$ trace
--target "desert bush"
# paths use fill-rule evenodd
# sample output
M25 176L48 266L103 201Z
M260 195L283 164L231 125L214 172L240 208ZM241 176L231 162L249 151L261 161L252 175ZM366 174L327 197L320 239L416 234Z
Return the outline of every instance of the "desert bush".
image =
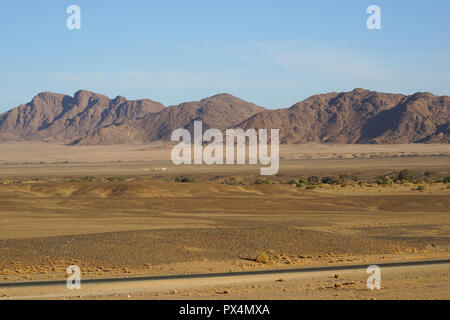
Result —
M425 171L424 174L425 177L431 177L436 174L434 173L436 172L430 171Z
M270 179L266 179L264 180L260 179L256 179L254 183L255 184L271 184L274 182Z
M191 177L184 176L180 176L175 178L175 182L184 183L194 183L197 181Z
M423 185L419 185L415 190L422 192L425 191L426 187Z
M232 177L228 179L224 182L227 184L232 185L237 185L241 184L236 177Z
M396 179L394 180L404 182L410 182L414 180L414 177L410 171L411 170L405 169L400 171Z
M107 178L107 181L110 182L116 182L123 181L126 179L123 177L111 177Z
M324 176L326 177L322 177L321 181L323 184L336 185L341 183L341 182L338 178L329 176Z
M320 182L320 178L316 176L311 176L307 178L307 183L310 184L319 184Z
M340 183L345 184L347 184L351 178L349 175L345 174L343 174L339 175L339 177ZM354 179L353 181L355 181Z
M450 183L450 176L445 177L442 181L442 182L448 184L446 183Z
M263 264L269 264L269 258L267 254L263 252L262 252L258 254L255 260L257 262Z
M264 184L264 180L260 179L256 179L254 183L255 184Z
M94 178L93 176L87 176L83 177L79 180L82 182L91 182L95 179Z
M376 181L377 184L380 185L384 186L389 185L390 185L394 182L387 176L379 176Z

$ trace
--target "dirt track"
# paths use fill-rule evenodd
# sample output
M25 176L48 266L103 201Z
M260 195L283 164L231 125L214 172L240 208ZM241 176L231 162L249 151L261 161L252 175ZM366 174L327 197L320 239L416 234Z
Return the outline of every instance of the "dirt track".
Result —
M266 299L275 295L282 289L284 299L300 299L317 298L310 295L317 285L316 293L321 293L320 298L350 298L354 295L359 295L359 298L368 297L412 299L448 298L447 291L450 281L450 260L438 261L434 260L380 265L383 284L381 290L369 291L362 279L367 276L365 265L355 265L351 266L274 270L220 274L212 274L177 276L168 276L144 278L126 278L118 279L90 280L82 281L81 290L68 290L65 282L48 282L22 283L11 286L0 286L5 293L0 299L56 299L75 298L89 299L148 298L157 298L168 294L177 299L190 299L205 298L204 292L210 290L214 293L213 298L217 298L221 294L231 298L244 298L242 294L250 292L259 299ZM433 286L433 292L426 292L430 284L425 282L430 278L441 277L441 283ZM262 292L260 288L272 284ZM220 288L234 288L220 291ZM205 296L211 298L211 291ZM281 285L272 285L277 283Z

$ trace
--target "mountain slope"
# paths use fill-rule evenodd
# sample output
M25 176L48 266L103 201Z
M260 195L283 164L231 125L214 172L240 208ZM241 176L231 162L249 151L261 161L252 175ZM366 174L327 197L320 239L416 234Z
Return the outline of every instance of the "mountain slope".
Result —
M154 112L159 112L165 107L161 104L148 99L131 101L119 96L114 99L110 99L106 96L87 91L79 90L73 97L66 95L47 92L41 93L36 96L28 103L20 106L0 115L0 140L21 140L67 142L79 139L95 129L119 123L131 119L136 119Z
M111 126L95 130L76 143L84 145L99 144L113 144L118 143L120 132L125 133L119 138L123 140L121 143L143 143L158 140L170 140L172 131L181 128L185 128L189 130L193 133L193 122L200 119L203 123L203 129L216 128L223 130L227 129L257 113L266 109L240 99L228 94L220 94L215 96L198 101L193 102L183 103L177 106L170 106L158 113L149 114L141 119L127 122L118 126Z
M391 144L414 143L450 143L450 98L446 96L439 97L428 93L417 93L409 96L356 89L350 92L320 94L313 96L286 109L268 110L227 94L221 94L198 101L185 103L175 106L165 107L161 104L147 99L131 101L119 96L114 99L88 91L77 91L73 97L66 95L47 92L38 94L32 101L0 115L0 141L44 141L85 145L118 144L138 144L161 140L169 140L173 129L186 128L192 132L194 120L203 121L203 129L216 128L223 130L233 127L263 129L280 129L280 143L368 143Z
M386 144L428 142L450 143L450 137L449 125L450 119L450 98L446 96L440 97L427 93L419 93L409 96L382 93L360 89L356 89L351 92L322 94L314 96L296 104L288 109L270 110L262 112L248 119L236 126L244 129L253 128L280 128L280 143L381 143Z

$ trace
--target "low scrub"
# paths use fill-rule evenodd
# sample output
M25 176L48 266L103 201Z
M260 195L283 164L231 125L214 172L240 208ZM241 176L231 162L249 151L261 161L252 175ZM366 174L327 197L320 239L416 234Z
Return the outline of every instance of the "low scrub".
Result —
M194 183L197 181L191 177L184 176L180 176L175 178L175 182L184 183Z
M107 178L107 181L110 182L116 182L125 181L125 178L123 177L111 177Z
M262 252L260 253L259 253L255 259L256 262L263 264L269 264L270 262L269 257L266 253Z

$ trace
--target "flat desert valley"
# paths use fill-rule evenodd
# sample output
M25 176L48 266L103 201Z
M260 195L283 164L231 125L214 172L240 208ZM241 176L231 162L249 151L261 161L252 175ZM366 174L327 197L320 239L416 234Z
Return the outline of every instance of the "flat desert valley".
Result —
M400 262L446 260L450 258L450 184L444 179L450 175L450 145L429 144L385 145L281 145L279 174L272 177L260 177L258 166L175 166L169 161L171 146L166 144L106 146L70 146L41 143L0 143L0 298L8 299L21 296L57 298L126 299L369 299L450 299L450 264L382 269L382 290L368 290L366 286L367 273L362 270L312 272L300 275L265 276L261 273L247 279L199 281L192 279L167 280L149 289L144 285L105 285L68 294L64 288L16 287L13 283L30 284L36 281L65 281L68 265L79 265L82 271L82 279L174 276L223 273L240 274L244 272L359 265L381 265ZM412 177L405 180L395 179L405 169ZM323 177L335 177L332 183L323 182Z

